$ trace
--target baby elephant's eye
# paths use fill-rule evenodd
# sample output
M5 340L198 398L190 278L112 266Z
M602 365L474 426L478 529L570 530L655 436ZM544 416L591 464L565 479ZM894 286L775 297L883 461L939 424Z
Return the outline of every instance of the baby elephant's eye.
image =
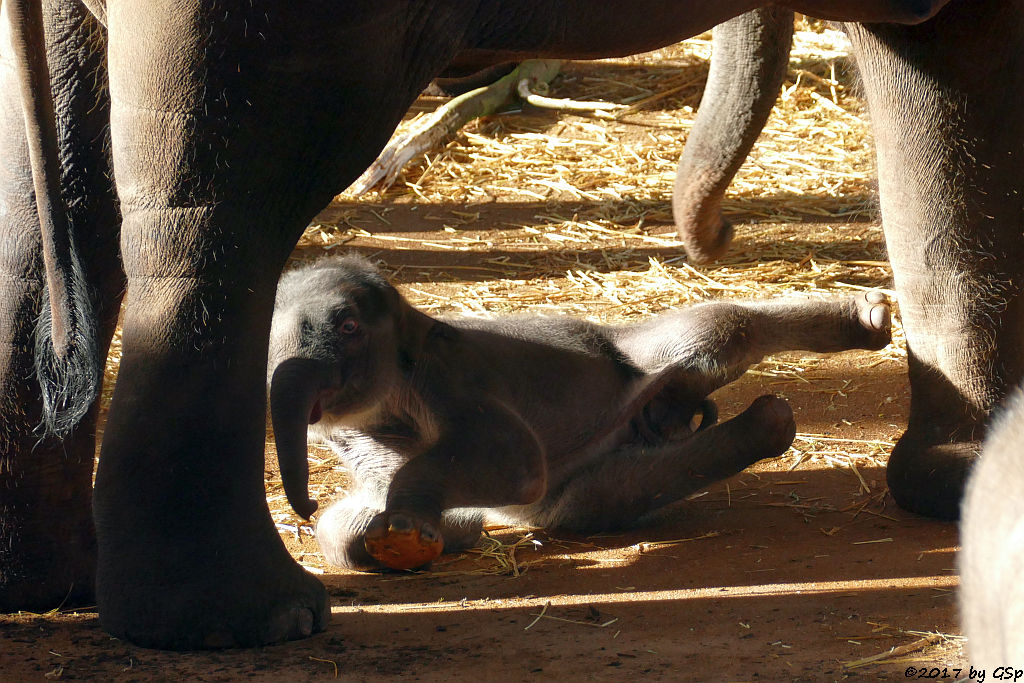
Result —
M357 320L353 318L345 318L339 326L339 330L344 334L349 335L353 334L359 330L359 324Z

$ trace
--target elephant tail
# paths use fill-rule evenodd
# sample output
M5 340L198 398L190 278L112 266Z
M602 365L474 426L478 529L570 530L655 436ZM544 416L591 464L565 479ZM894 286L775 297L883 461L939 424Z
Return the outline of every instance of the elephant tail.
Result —
M60 165L53 96L50 87L41 3L37 0L4 0L9 16L14 57L18 70L36 205L40 226L45 276L45 290L36 331L36 374L41 387L43 406L42 433L62 436L70 432L88 411L98 394L101 383L102 365L99 357L94 313L83 271L77 255L60 187Z

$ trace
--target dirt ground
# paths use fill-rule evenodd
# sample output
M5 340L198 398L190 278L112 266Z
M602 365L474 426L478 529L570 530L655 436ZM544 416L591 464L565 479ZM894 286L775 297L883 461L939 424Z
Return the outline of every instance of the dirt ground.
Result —
M286 536L291 551L306 564L321 569L333 603L331 628L306 641L248 651L175 654L137 648L104 635L93 612L7 619L0 630L1 680L32 680L45 676L79 680L327 680L376 681L401 676L417 680L566 680L781 681L903 680L910 669L964 667L955 609L957 531L954 525L917 518L895 508L885 490L883 468L872 463L850 467L803 463L795 453L761 464L664 513L634 532L600 537L554 536L537 530L499 529L490 533L505 546L499 558L484 551L441 560L433 573L381 576L341 572L318 561L315 541L306 534ZM903 365L860 351L817 361L798 379L774 380L752 374L717 395L723 416L735 414L757 395L771 390L789 399L797 416L800 449L840 453L814 434L845 440L843 451L879 452L874 442L892 442L905 418L908 396ZM518 543L513 562L520 575L510 575L507 546ZM869 660L911 644L911 653Z
M321 576L331 595L333 617L329 630L304 641L245 651L167 653L138 648L105 635L93 610L0 617L0 681L51 678L131 681L344 680L569 680L776 681L898 680L919 677L954 677L967 664L955 614L957 527L916 517L898 510L885 490L884 457L905 424L908 404L905 358L897 326L897 343L880 353L854 352L828 357L793 353L770 359L715 396L723 418L738 413L758 395L772 391L791 401L799 428L794 448L655 516L630 533L586 537L496 526L477 550L439 560L431 572L383 575L346 573L323 563L309 525L294 517L283 501L272 440L268 433L267 500L286 544L300 563ZM669 221L670 177L640 197L617 185L610 193L579 185L534 197L499 192L479 179L462 180L489 196L452 199L432 196L427 180L436 160L411 172L394 190L361 200L342 197L318 218L295 253L298 260L350 249L380 260L408 297L431 312L566 311L602 319L627 319L710 296L759 296L793 292L846 295L865 287L888 287L880 229L863 185L841 188L821 172L826 189L783 187L758 197L734 190L726 209L738 224L736 256L711 268L691 268L665 229ZM684 121L653 145L666 144L691 119L707 64L697 57L683 65L697 73L693 94L683 89L631 124L611 124L606 142L613 146L647 137L669 115ZM539 135L597 124L537 114L482 123L470 135ZM327 450L311 448L314 493L323 505L344 485L344 475ZM630 64L610 63L606 73L593 66L569 67L565 91L592 78L621 81ZM832 66L797 64L790 86L808 69L836 85ZM774 158L762 148L744 173L766 173ZM835 161L840 169L861 164L869 149ZM663 178L677 150L668 150L652 175ZM853 100L839 117L857 117L859 104ZM813 206L801 198L816 191L823 199Z

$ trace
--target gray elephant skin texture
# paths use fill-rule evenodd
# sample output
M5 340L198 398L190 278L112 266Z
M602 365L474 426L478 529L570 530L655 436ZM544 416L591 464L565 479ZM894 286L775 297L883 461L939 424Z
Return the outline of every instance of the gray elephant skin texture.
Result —
M0 291L0 610L40 609L95 601L105 630L139 644L169 649L255 645L304 636L324 628L330 615L323 586L287 555L267 510L262 480L267 354L277 277L305 224L372 161L416 95L459 54L494 62L540 57L590 58L627 54L675 42L760 6L755 2L397 2L248 3L231 9L214 2L91 1L88 6L53 0L42 2L56 119L62 198L95 318L97 361L104 355L123 305L123 356L104 433L94 491L91 482L98 408L88 405L78 426L60 440L36 435L44 412L34 361L35 324L45 300L42 248L21 98L6 15L13 0L0 4ZM912 421L890 465L890 483L902 505L946 517L991 406L1020 379L1020 304L1013 275L1019 271L1019 196L1021 124L1004 113L1018 109L1021 11L1015 3L987 0L944 3L807 1L786 7L835 20L904 22L851 26L878 139L882 208L911 350Z
M671 311L631 325L606 326L566 317L459 318L438 320L416 310L366 261L352 257L326 260L286 273L279 284L269 354L270 405L285 490L296 511L313 512L307 496L307 429L334 449L354 480L349 495L333 504L318 520L317 537L327 559L333 564L358 569L418 569L442 552L474 543L482 528L479 508L496 508L499 515L514 522L586 532L608 531L632 525L645 514L683 498L758 461L783 454L796 435L792 412L782 398L762 395L743 414L720 424L709 394L737 378L766 355L791 350L822 352L883 348L890 340L889 307L882 293L871 292L844 299L708 303Z
M1024 592L1020 578L1024 572L1024 458L1022 452L1024 441L1024 392L1018 390L1005 405L985 443L982 457L972 472L964 498L961 532L962 547L957 559L961 578L960 598L961 618L971 665L989 672L1008 665L1019 669L1024 658Z
M996 83L1001 72L1020 85L1023 61L1017 49L997 49L995 64L985 57L985 42L1006 26L1009 43L1019 46L1022 36L1021 8L1002 2L956 3L920 27L847 24L876 136L883 225L907 339L912 397L908 427L888 459L887 478L891 494L904 509L942 519L956 519L965 477L978 452L991 411L1022 378L1024 318L1021 295L1022 201L1021 173L1022 125L1015 120L1000 124L1001 112L1020 105L1019 93L1001 88L986 92L983 85ZM696 123L679 166L673 200L676 225L692 261L709 261L723 254L733 233L720 211L721 196L764 122L783 73L790 16L779 8L765 9L738 17L716 28L711 71ZM963 56L955 56L954 43L963 39Z

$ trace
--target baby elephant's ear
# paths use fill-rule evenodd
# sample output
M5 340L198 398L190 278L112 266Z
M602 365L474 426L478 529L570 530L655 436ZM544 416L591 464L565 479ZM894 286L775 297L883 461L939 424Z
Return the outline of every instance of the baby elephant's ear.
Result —
M395 312L395 329L399 351L408 358L413 359L419 356L424 346L426 338L437 321L428 315L416 309L405 300L395 288L390 287L387 293L391 310Z

